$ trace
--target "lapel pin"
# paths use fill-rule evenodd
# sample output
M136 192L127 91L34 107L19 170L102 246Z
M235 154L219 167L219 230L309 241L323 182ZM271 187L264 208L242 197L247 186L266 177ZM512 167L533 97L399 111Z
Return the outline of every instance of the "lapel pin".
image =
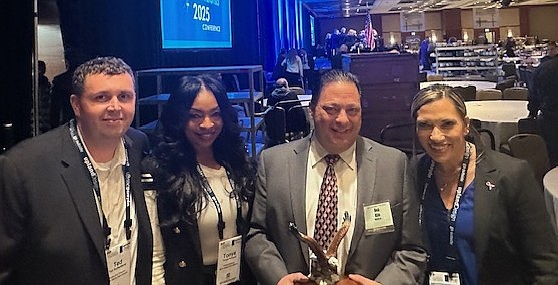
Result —
M487 181L485 185L490 189L487 190L491 191L496 185L492 184L490 181Z

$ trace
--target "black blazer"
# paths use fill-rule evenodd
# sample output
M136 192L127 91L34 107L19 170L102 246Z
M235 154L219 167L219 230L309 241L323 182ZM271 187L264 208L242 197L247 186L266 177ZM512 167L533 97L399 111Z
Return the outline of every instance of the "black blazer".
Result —
M108 274L104 249L104 237L99 219L90 177L70 136L68 123L45 134L25 141L14 147L0 158L0 284L109 284ZM138 234L136 276L136 284L151 284L152 260L152 232L140 180L140 164L144 150L147 146L147 137L139 131L130 129L124 138L128 148L131 176L131 187L137 218Z
M199 231L196 223L189 223L180 221L173 225L161 226L161 232L165 249L165 281L166 285L203 285L208 283L204 276L204 272L203 259L200 240ZM151 174L154 182L150 185L160 192L165 181L170 175L160 167L155 157L149 156L143 160L143 172ZM242 264L241 269L241 281L239 284L246 285L255 284L255 280L246 265ZM171 211L160 193L157 200L159 217L162 213ZM247 232L248 224L248 219L245 219L237 225L241 232ZM185 185L192 185L192 178L189 174L184 174ZM171 195L165 199L175 199Z
M474 183L475 188L474 199L474 225L475 249L479 285L488 284L558 284L558 241L545 208L544 196L527 162L490 150L486 150L477 159ZM417 191L422 192L430 162L430 158L426 155L419 159L417 177ZM491 190L487 184L495 185Z

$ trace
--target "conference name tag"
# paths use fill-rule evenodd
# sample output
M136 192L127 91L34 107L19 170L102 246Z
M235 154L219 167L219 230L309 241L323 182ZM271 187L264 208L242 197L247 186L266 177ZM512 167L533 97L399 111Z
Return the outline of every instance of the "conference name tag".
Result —
M394 229L393 219L389 200L386 202L369 205L364 205L364 210L365 228L366 234L377 234L382 233L393 232Z
M217 267L216 285L224 285L232 283L240 280L240 261L242 253L241 251L242 237L240 236L235 236L235 237L221 241L219 243Z
M429 285L460 285L460 278L458 273L451 273L445 272L431 271L429 275Z
M128 241L123 243L113 247L106 251L107 263L108 271L109 275L110 285L130 285L130 278L131 254L130 245Z

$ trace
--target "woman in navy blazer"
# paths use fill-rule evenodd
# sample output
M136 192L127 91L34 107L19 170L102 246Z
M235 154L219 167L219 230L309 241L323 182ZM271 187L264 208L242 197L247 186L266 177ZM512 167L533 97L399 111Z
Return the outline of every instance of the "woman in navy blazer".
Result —
M417 188L421 202L420 219L425 233L430 256L426 281L435 284L436 279L459 279L460 284L558 284L558 240L549 220L541 190L527 162L483 148L481 143L473 143L466 140L472 132L478 134L470 125L463 99L448 86L434 85L420 91L415 97L411 107L416 124L417 137L426 153L419 161L417 171Z

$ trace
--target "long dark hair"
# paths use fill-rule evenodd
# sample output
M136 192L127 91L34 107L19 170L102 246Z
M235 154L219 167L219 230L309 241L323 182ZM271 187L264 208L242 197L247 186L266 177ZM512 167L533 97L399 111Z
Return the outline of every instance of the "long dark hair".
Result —
M195 150L184 134L189 117L189 112L196 97L202 89L209 91L215 96L220 110L223 123L223 129L212 146L215 159L231 174L231 178L235 184L234 190L242 200L252 201L254 194L254 167L246 152L244 141L240 135L240 127L238 123L237 113L228 99L225 88L219 80L209 75L200 75L198 76L185 76L181 78L176 92L172 93L161 115L157 137L158 143L154 149L150 168L154 169L154 180L159 191L159 218L162 226L170 226L182 221L189 223L195 223L198 214L202 208L202 201L207 198L201 183L202 179L197 170L197 160Z

